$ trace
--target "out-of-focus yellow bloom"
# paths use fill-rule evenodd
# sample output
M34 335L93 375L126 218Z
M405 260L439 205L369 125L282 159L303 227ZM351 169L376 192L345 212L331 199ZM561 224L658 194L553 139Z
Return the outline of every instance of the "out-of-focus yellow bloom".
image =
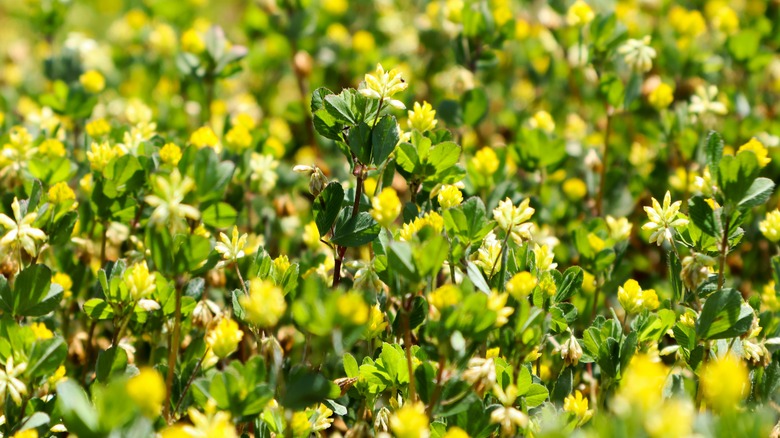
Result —
M776 242L780 241L780 209L766 213L766 218L758 223L758 228L764 236L771 242Z
M610 234L610 238L617 242L626 240L630 237L633 225L627 218L623 217L616 218L608 214L605 219Z
M409 129L415 129L421 132L429 131L434 129L438 122L435 118L436 112L429 102L424 101L421 106L419 102L415 102L413 106L413 110L408 111L408 123Z
M651 310L656 309L659 305L658 298L656 292L652 289L643 290L635 279L628 279L618 290L618 300L627 313L632 314L638 313L644 308Z
M273 271L279 274L283 274L290 268L291 264L287 255L283 254L277 256L273 261Z
M183 51L197 55L201 53L205 50L205 43L203 39L199 33L194 29L189 29L183 33L180 38L181 48Z
M593 412L588 409L588 399L583 397L581 391L576 390L574 394L570 394L565 398L563 407L565 412L573 413L579 420L578 424L581 425L588 421L592 416Z
M574 201L580 200L587 195L587 187L585 183L582 179L578 178L570 178L565 180L562 186L562 190L569 200Z
M375 196L372 200L372 206L371 215L378 223L384 227L389 227L395 220L401 212L402 208L401 202L395 190L390 187L385 187L379 195Z
M491 293L488 298L488 309L495 312L497 316L495 326L500 327L504 325L508 322L508 318L514 313L514 309L506 305L509 295L508 293L499 293L494 290Z
M708 114L723 115L727 114L728 110L724 103L718 100L718 89L716 85L702 86L701 85L696 88L695 94L691 98L688 109L690 113L702 115Z
M214 401L209 401L205 409L205 415L192 406L188 411L189 419L192 425L179 425L171 426L163 430L161 434L163 438L239 438L229 412L219 411L218 412Z
M471 161L476 171L484 176L492 176L498 169L500 163L496 154L491 147L482 147L474 156Z
M96 70L88 70L79 77L79 81L84 88L87 92L95 94L101 92L105 87L105 79L101 73Z
M36 438L40 437L36 429L28 429L16 432L12 437L13 438Z
M740 147L737 152L738 154L743 151L750 151L755 154L759 164L763 168L771 162L771 158L768 157L768 151L766 147L758 140L754 137Z
M223 359L237 350L239 343L243 337L243 333L239 328L237 323L228 317L221 319L217 325L207 334L205 339L208 346L219 359ZM247 309L247 314L249 317L249 309Z
M669 11L668 19L670 24L680 35L689 39L694 38L706 32L707 25L702 14L697 10L693 10L689 11L680 6L673 6ZM682 47L686 47L684 43Z
M319 248L321 243L319 231L315 221L312 221L304 226L303 239L304 243L311 249L314 250Z
M551 297L555 295L557 291L557 287L553 278L549 275L544 275L541 280L538 284L540 291L544 293L546 296Z
M155 274L150 272L145 261L142 261L134 264L125 271L124 276L124 280L129 292L133 299L137 301L146 298L154 292L156 286L155 281Z
M674 91L673 87L665 83L662 82L650 92L648 96L648 103L658 110L666 108L674 101Z
M431 306L430 311L432 320L439 320L442 311L459 303L462 298L462 292L458 286L451 284L446 284L430 292L428 299Z
M748 393L750 386L747 367L743 361L730 354L714 360L706 364L700 376L704 397L708 404L716 410L723 412L735 410Z
M390 427L394 434L398 438L427 438L429 435L429 422L423 405L419 403L406 402L403 407L396 411L390 419Z
M249 295L241 298L241 305L246 309L246 320L261 328L270 328L275 326L283 315L287 308L283 290L272 282L268 280L261 280L256 278L250 281Z
M175 51L177 42L176 33L172 26L165 23L156 23L149 34L148 40L152 50L161 56L171 56Z
M72 290L73 284L72 280L68 274L59 272L52 275L51 282L54 284L59 284L63 289L64 297L67 298L72 294Z
M553 133L555 129L555 123L551 115L546 111L542 110L535 113L529 120L529 126L534 129L539 129L549 134Z
M620 388L618 392L618 402L625 402L631 405L635 405L642 411L647 411L661 402L662 398L662 391L668 375L668 369L664 364L656 360L645 354L642 353L634 355L621 381Z
M189 142L198 148L211 147L216 149L219 144L219 140L213 130L208 126L204 126L199 128L191 134Z
M440 205L444 209L448 209L459 205L462 203L463 199L462 193L458 187L454 185L445 185L441 187L441 188L437 196L437 199Z
M48 191L48 197L50 202L54 204L60 204L66 201L72 200L76 199L74 191L64 182L60 182L53 185Z
M258 192L264 195L269 194L276 184L278 177L276 170L280 163L271 155L252 152L250 156L250 161L249 166L251 171L250 180L258 183Z
M652 438L673 437L686 437L693 436L692 431L695 415L695 410L693 405L689 400L676 397L666 400L656 409L645 414L645 429Z
M651 38L649 35L640 40L636 39L630 39L623 44L618 49L618 53L623 56L625 63L633 70L639 73L646 73L652 69L652 62L656 55L656 51L650 46Z
M396 69L386 72L380 64L378 64L375 73L367 73L364 77L364 81L358 91L363 95L370 98L383 101L387 104L397 109L405 109L405 105L401 102L391 97L407 88L408 84L403 79L400 72Z
M238 113L233 119L233 125L240 125L249 130L256 128L256 123L253 117L246 113Z
M595 18L595 14L591 7L583 0L576 0L569 8L567 11L566 20L568 25L573 26L583 26L588 24Z
M774 312L780 311L780 299L775 289L775 285L774 281L770 281L767 285L765 285L762 291L761 298L762 310L768 310Z
M325 0L321 2L321 4L323 9L330 14L338 16L342 15L348 10L349 4L347 0Z
M182 157L182 153L181 149L178 145L169 142L162 147L159 152L160 158L163 163L174 166L178 164Z
M163 403L166 398L166 389L165 382L159 372L152 368L148 367L144 367L139 370L139 374L135 375L127 381L126 388L129 397L140 409L143 415L149 418L155 418L159 416L162 410Z
M247 149L252 145L252 136L249 130L243 125L236 124L232 126L225 136L225 140L228 151L229 150L236 153L241 153Z
M60 141L56 139L45 139L38 147L38 153L52 157L64 157L66 154L66 150L64 144Z
M90 151L87 151L86 155L92 169L97 171L102 172L105 167L114 157L123 155L122 150L116 146L112 147L108 142L103 142L99 143L93 142L90 147Z
M191 178L181 175L177 167L166 178L161 175L152 175L151 185L154 194L145 196L145 202L155 208L150 217L150 223L158 226L169 225L174 233L185 228L185 219L191 219L196 220L200 218L200 211L196 208L183 202L186 196L194 187L195 183Z
M727 35L732 35L739 31L739 18L735 10L730 7L726 1L709 1L705 7L705 12L712 24L714 28Z
M447 431L443 437L444 438L469 438L469 436L467 432L460 428L456 426L454 426L447 430Z
M98 118L87 123L85 128L88 135L93 138L99 138L109 134L111 130L111 126L108 121L104 118Z
M537 269L541 272L556 268L558 263L553 263L554 255L551 247L546 244L541 245L534 243L533 252L535 256L535 260Z
M589 244L592 250L596 253L600 252L606 246L606 242L594 233L588 233L587 238Z
M507 292L517 300L522 300L530 294L537 285L537 280L535 276L527 271L523 271L516 274L507 282L506 287Z
M53 333L47 328L45 324L37 322L35 322L29 325L35 336L36 340L44 340L49 339L53 337Z
M595 277L590 272L583 270L583 276L582 291L588 295L592 295L595 291L597 286L597 282Z
M360 294L356 292L349 292L339 296L336 303L337 310L341 318L350 322L355 325L362 325L368 322L370 314L370 309L368 305Z
M366 53L374 50L376 46L374 37L370 32L363 30L359 30L353 35L352 40L352 46L353 50L359 53Z

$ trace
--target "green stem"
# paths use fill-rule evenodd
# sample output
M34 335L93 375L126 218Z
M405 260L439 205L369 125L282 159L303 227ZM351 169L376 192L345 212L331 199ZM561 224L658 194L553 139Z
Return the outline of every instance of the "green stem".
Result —
M730 222L730 217L726 215L723 231L721 245L721 253L719 266L718 279L718 290L722 290L724 283L724 273L726 256L728 252L728 237Z
M175 293L175 306L174 325L170 340L169 349L168 367L166 383L167 396L167 400L164 406L164 413L169 423L173 420L174 413L170 412L172 397L172 391L175 367L176 365L180 341L181 309L181 304L182 292L180 284L181 282L177 281Z

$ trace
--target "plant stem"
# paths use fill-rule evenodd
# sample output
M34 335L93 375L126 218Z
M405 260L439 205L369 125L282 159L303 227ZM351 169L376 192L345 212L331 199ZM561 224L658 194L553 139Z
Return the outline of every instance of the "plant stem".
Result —
M112 346L117 346L122 334L125 330L129 323L132 318L137 302L134 302L128 314L125 318L120 327L114 334L112 341Z
M175 413L171 413L170 409L172 398L172 390L174 374L179 348L179 342L181 318L181 282L177 281L176 289L174 324L173 331L170 339L167 378L166 380L167 400L164 406L164 413L169 423L171 422Z
M249 292L247 288L239 268L237 263L234 263L235 270L240 281L243 290L245 294L245 295L249 295Z
M173 412L174 415L178 415L179 410L188 390L193 382L208 352L208 347L203 355L197 363L191 375L182 391L179 399Z
M433 392L427 409L427 413L430 419L433 420L433 412L438 403L438 400L442 392L443 388L443 371L446 365L446 354L440 354L438 363L438 367L435 387Z
M106 260L106 256L107 234L107 229L108 227L106 222L104 222L103 225L102 235L101 246L101 267L105 265Z
M356 176L357 180L355 191L355 195L351 217L353 218L357 216L359 212L360 201L362 196L363 184L365 177L363 164L357 163L356 162L353 174ZM337 253L334 264L334 275L332 288L335 288L339 286L341 279L341 268L347 247L337 246Z

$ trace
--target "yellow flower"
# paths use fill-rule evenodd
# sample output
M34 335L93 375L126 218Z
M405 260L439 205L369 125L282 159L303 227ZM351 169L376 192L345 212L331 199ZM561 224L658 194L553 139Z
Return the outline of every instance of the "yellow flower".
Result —
M50 386L50 388L54 389L58 383L67 380L66 373L66 369L64 365L60 365L57 369L47 380L47 382Z
M630 404L635 405L643 411L647 411L651 408L659 404L662 400L663 390L668 374L668 370L666 366L659 361L653 359L647 355L642 353L634 355L621 381L618 397Z
M569 395L565 398L563 407L565 412L567 412L575 414L579 420L580 425L588 421L592 415L592 411L588 410L588 399L583 397L581 391L576 390L574 394Z
M59 284L63 289L65 298L67 298L71 295L71 291L73 284L71 279L69 275L65 273L59 272L52 275L51 282L54 284Z
M429 293L429 302L432 307L431 310L436 320L444 309L454 306L460 302L462 298L462 294L460 289L458 286L451 284L446 284Z
M39 145L38 150L39 153L52 157L64 157L66 154L66 150L64 144L60 141L56 139L46 139Z
M246 312L246 320L261 328L270 328L275 326L286 310L287 306L284 295L283 290L268 280L261 280L256 278L250 281L249 295L242 297L240 301Z
M594 293L596 289L597 285L596 279L590 272L583 270L583 278L582 289L584 293L590 295Z
M533 291L537 284L537 280L535 276L527 271L523 271L514 275L506 284L506 289L509 294L519 301L525 298Z
M12 205L13 219L5 214L0 213L0 227L5 228L5 233L0 240L0 248L16 248L21 247L31 256L36 256L38 250L36 241L43 242L47 240L46 234L40 229L33 227L33 224L39 215L35 212L28 212L23 215L21 209L21 204L15 196Z
M101 73L96 70L88 70L79 77L79 81L84 88L87 92L95 94L101 92L105 87L105 79Z
M165 382L159 372L152 368L146 367L140 369L138 374L129 379L126 384L126 389L129 397L140 409L143 414L149 418L155 418L159 416L161 412L163 404L166 398L166 389Z
M748 370L744 362L738 358L730 354L706 364L700 376L704 397L708 404L718 411L731 411L736 409L740 401L744 399L750 388L750 383L748 377Z
M352 47L354 51L361 53L366 53L374 50L376 45L375 40L373 36L370 32L363 30L359 30L353 35L352 40Z
M207 334L205 339L208 346L219 359L223 359L237 350L239 343L243 337L243 333L239 328L237 323L228 317L221 319L217 325ZM249 308L246 312L249 313Z
M775 285L774 281L770 281L767 285L764 286L761 296L762 310L769 310L773 312L780 311L780 299L777 294L775 290Z
M232 126L225 136L225 140L228 150L240 154L252 145L252 136L249 130L243 125L237 124Z
M591 7L583 0L576 0L569 8L566 15L567 24L571 26L585 26L595 18L595 14Z
M564 181L562 186L562 190L569 200L574 201L579 201L587 195L587 187L585 183L582 179L578 178L571 178Z
M189 142L198 148L211 147L217 149L219 142L219 140L214 132L209 126L204 126L199 128L191 134Z
M381 64L377 64L376 70L374 74L368 73L364 76L364 81L361 85L358 91L364 96L373 99L380 100L389 105L397 109L405 109L405 105L401 102L390 97L406 89L408 85L403 79L400 72L396 69L385 72Z
M91 169L102 172L105 167L112 159L118 155L121 155L121 151L119 148L113 147L107 142L95 143L97 142L92 142L90 149L91 150L86 153Z
M256 127L256 123L253 117L246 113L239 113L233 118L233 122L234 126L240 125L248 130L252 130Z
M88 135L93 138L99 138L109 134L111 130L111 126L108 121L104 118L98 118L87 123L85 128Z
M156 286L154 273L150 273L147 265L145 261L140 261L142 262L135 263L126 270L124 274L124 280L132 298L136 301L146 298L154 292Z
M659 408L646 414L645 421L645 429L652 438L675 437L685 437L696 436L691 434L695 416L695 410L693 404L688 400L675 397L664 401L664 402Z
M535 257L536 266L539 271L545 271L557 268L557 263L553 263L554 255L551 248L547 244L541 245L535 243L533 250Z
M374 197L372 201L372 206L371 215L378 223L384 227L389 227L395 220L401 212L402 208L401 202L395 190L390 187L385 187L380 194Z
M33 332L35 336L36 340L44 340L49 339L53 337L53 333L47 328L45 324L36 322L31 324L30 327Z
M60 182L53 185L48 191L48 197L50 202L54 204L60 204L66 201L71 200L75 200L75 194L73 190L64 182Z
M508 317L514 313L514 308L506 306L509 295L508 293L499 293L493 290L488 297L488 303L487 305L488 309L495 312L497 316L495 327L500 327L504 325L508 322Z
M608 215L605 217L610 238L617 242L626 240L630 237L633 225L627 218L623 217L616 218L612 216Z
M403 407L396 411L390 419L390 427L396 438L427 438L429 435L429 425L428 416L426 415L424 406L420 403L414 403L408 402Z
M637 313L643 309L653 310L658 308L659 302L656 292L652 289L642 290L637 281L629 278L618 290L618 300L627 313L632 314Z
M287 255L281 254L273 260L273 264L274 272L278 274L283 274L290 268L291 264Z
M16 432L12 437L13 438L36 438L40 437L36 429L31 428L29 429L28 429Z
M385 319L385 314L381 310L379 303L370 308L369 323L367 331L367 336L372 338L376 336L385 331L385 330L389 323Z
M447 430L447 431L443 437L444 438L469 438L469 436L467 432L460 428L456 426L454 426Z
M681 201L671 202L671 193L667 191L664 198L662 206L655 198L652 198L652 207L645 206L644 209L648 215L649 221L642 226L642 230L651 230L650 242L656 242L659 247L666 241L670 243L673 237L673 233L678 227L682 227L688 225L688 220L683 217L678 217Z
M422 105L418 102L414 102L413 110L408 111L408 123L409 129L415 129L421 132L429 131L434 129L438 122L435 118L436 112L430 104L424 101Z
M326 0L322 2L322 8L330 14L338 16L342 15L349 9L349 4L347 0Z
M162 162L169 165L176 166L182 158L182 153L181 149L178 145L169 142L164 145L159 151L159 155Z
M662 82L649 93L648 97L648 101L652 106L658 110L666 108L673 102L674 98L674 88L667 84Z
M743 151L750 151L754 153L761 168L763 168L771 162L771 158L768 157L768 151L764 145L758 140L754 137L747 143L742 145L738 150L738 154Z
M309 420L309 417L305 411L299 411L294 413L290 422L290 428L292 431L292 436L296 437L309 436L311 432L311 424Z
M497 171L500 163L496 154L491 147L482 147L474 156L471 161L472 164L477 172L483 176L490 177Z
M182 51L190 53L197 55L201 53L205 50L205 43L199 33L194 29L189 29L183 33L180 40Z
M535 113L529 121L530 127L534 129L539 129L549 134L553 133L555 129L555 123L551 115L546 111L541 110Z
M636 39L629 39L618 48L618 53L623 56L624 62L633 70L639 73L646 73L652 69L652 62L656 55L656 51L650 46L651 38L649 35L640 40Z
M780 241L780 209L777 209L768 213L763 221L759 222L759 228L762 234L770 241L775 243Z
M587 238L588 242L592 250L597 253L604 249L606 242L597 235L593 233L588 233Z
M462 193L458 187L454 185L443 185L439 191L437 198L438 202L443 209L448 209L459 205L462 203L463 199Z
M170 426L162 431L162 438L239 438L229 412L219 411L218 412L214 401L210 399L205 408L205 414L200 412L194 407L188 409L189 419L192 425L182 425Z
M319 248L321 244L319 232L318 228L315 221L312 221L304 226L303 235L303 240L309 249L315 250Z
M245 253L244 250L249 236L245 233L240 235L237 226L234 225L232 232L232 237L228 237L225 233L220 233L220 239L216 244L214 249L221 254L223 259L231 262L235 262L240 258L244 257Z
M341 318L344 320L350 321L353 325L362 325L367 323L370 315L370 308L363 298L363 296L356 292L350 292L340 295L337 299L337 310Z
M544 275L538 285L540 289L543 293L549 297L552 297L557 291L557 287L553 278L549 275Z

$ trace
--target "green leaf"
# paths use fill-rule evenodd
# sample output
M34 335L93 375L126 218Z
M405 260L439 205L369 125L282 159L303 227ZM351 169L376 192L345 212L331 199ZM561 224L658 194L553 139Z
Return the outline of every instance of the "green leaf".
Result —
M443 142L436 145L432 148L426 161L432 164L435 172L434 175L442 173L453 167L459 160L462 148L453 142Z
M371 146L372 131L370 126L366 122L361 122L351 129L349 131L347 139L350 149L360 162L364 164L370 164L372 151Z
M324 97L324 107L328 113L338 121L343 123L347 123L353 125L357 125L358 119L353 111L354 97L349 91L345 90L337 95L332 94Z
M103 320L112 319L114 315L114 310L104 299L94 298L85 302L83 306L83 310L91 320Z
M486 115L488 111L488 99L487 94L483 88L473 88L465 93L461 99L461 103L463 114L463 120L465 124L473 127L480 123Z
M773 181L767 178L760 177L754 180L743 197L738 204L739 209L744 210L764 204L770 197L774 189L775 185Z
M215 228L227 228L236 223L238 215L235 209L231 205L224 202L219 202L211 204L203 210L201 218L204 224Z
M33 378L49 377L56 371L58 367L64 363L68 353L68 349L67 345L62 337L57 336L49 339L39 340L34 343L28 362L28 367L25 374Z
M706 339L723 339L738 336L749 330L753 319L753 312L751 307L743 303L741 294L736 290L728 288L714 293L707 298L700 316L697 321L696 332L699 338Z
M538 406L545 402L547 400L549 393L548 389L544 386L536 383L533 383L525 394L524 398L528 407L530 408Z
M715 131L710 131L708 136L705 150L705 154L707 159L707 163L711 176L714 181L718 181L719 164L723 155L724 143L721 136Z
M761 34L758 30L751 28L740 30L737 34L731 36L728 41L728 49L735 58L740 61L746 61L754 57L758 52L761 38Z
M285 393L281 398L280 404L285 407L292 410L302 410L308 407L324 401L333 391L340 395L340 389L329 380L319 373L314 373L300 369L294 370L286 381L288 382Z
M22 271L15 280L13 298L13 314L17 316L41 316L53 310L59 304L63 291L61 286L51 284L51 270L45 265L38 264L30 266Z
M345 353L343 357L343 363L346 374L347 377L354 378L359 376L359 367L357 362L353 355L349 353Z
M572 367L567 367L562 370L556 382L550 397L552 401L560 406L568 395L572 393L573 389L573 374Z
M337 223L331 242L339 246L352 247L360 246L370 242L376 238L381 230L381 226L374 220L368 212L360 212L355 216L350 218L341 224ZM346 208L351 210L351 207Z
M684 296L684 286L681 277L681 270L682 268L680 260L671 251L667 255L669 270L669 278L672 288L672 303L674 305L680 302Z
M374 128L371 136L372 158L371 163L379 167L394 150L400 139L400 135L397 122L394 116L388 115L381 118Z
M689 206L689 216L692 221L700 230L708 235L715 237L720 235L716 221L714 212L710 205L706 201L704 197L700 195L697 195L690 198L688 202Z
M195 181L196 192L198 199L202 202L220 199L232 177L235 168L235 164L229 161L220 162L216 152L211 148L207 147L198 150L195 155L193 166L193 177Z
M324 108L324 100L326 96L334 94L332 91L324 87L320 87L313 92L310 107L313 114L320 110Z
M340 183L334 181L329 183L326 187L315 200L313 206L313 214L321 238L329 232L341 209L344 201L344 190Z
M566 300L577 292L581 288L584 274L582 269L576 266L572 266L565 271L560 285L557 289L556 295L554 297L554 302L559 303Z
M128 360L127 354L123 348L115 346L113 346L99 353L96 366L96 379L100 382L104 383L112 376L124 373Z
M58 384L56 389L57 393L57 405L62 416L64 424L69 432L84 438L97 437L99 428L99 418L98 414L90 402L85 392L75 380L69 379Z
M760 171L760 168L755 154L751 151L741 151L735 157L731 156L724 156L719 163L718 184L724 194L726 205L736 206L744 198Z

